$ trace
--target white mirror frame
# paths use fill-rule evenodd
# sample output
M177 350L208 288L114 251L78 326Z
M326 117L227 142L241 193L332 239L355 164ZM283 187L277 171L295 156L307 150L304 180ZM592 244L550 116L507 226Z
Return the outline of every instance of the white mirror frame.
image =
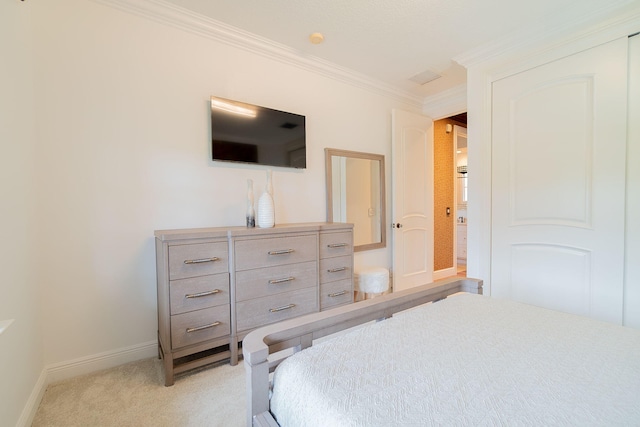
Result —
M327 222L333 222L334 194L334 180L332 164L334 157L342 157L346 158L370 160L379 162L379 183L379 206L373 207L379 211L379 231L380 241L356 245L354 240L354 251L361 251L386 247L386 203L385 180L385 170L384 155L374 154L335 149L325 148L326 185L327 193ZM354 235L357 225L358 224L354 224Z

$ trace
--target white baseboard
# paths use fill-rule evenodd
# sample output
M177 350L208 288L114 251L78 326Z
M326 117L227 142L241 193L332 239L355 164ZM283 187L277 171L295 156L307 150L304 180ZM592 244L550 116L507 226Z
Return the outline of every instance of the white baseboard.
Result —
M457 275L457 268L455 267L451 267L453 268L450 268L434 271L433 276L433 280L437 280Z
M110 368L141 359L157 356L157 341L151 341L149 342L85 357L65 362L49 365L47 368L47 383L49 384L77 376Z
M17 427L27 427L31 425L48 385L60 381L74 377L114 367L142 359L153 357L158 355L158 345L156 340L94 355L54 364L46 366L43 370L33 390L17 424Z
M28 427L32 425L36 413L47 387L47 371L45 367L42 371L33 389L17 423L15 427Z

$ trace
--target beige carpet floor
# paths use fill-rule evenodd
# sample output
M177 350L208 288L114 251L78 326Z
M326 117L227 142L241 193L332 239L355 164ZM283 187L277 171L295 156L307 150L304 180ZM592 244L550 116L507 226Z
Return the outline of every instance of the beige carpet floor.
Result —
M127 426L184 426L239 427L245 425L245 375L242 361L233 367L227 364L202 369L178 376L173 386L165 388L161 361L156 358L143 360L49 385L34 419L32 427Z

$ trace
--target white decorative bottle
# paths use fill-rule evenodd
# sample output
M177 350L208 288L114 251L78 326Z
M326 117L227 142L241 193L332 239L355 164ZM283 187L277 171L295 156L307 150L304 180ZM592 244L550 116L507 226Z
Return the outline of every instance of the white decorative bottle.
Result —
M247 181L247 202L246 221L246 225L249 229L255 227L255 216L254 201L253 180L249 179Z
M257 225L261 228L268 228L273 227L275 223L274 202L272 193L273 193L271 178L271 171L267 170L267 181L265 185L265 189L258 202L258 210Z

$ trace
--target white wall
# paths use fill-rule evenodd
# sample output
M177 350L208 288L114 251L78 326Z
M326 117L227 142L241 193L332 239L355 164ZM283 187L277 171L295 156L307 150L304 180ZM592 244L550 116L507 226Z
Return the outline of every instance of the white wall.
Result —
M45 363L56 366L92 356L151 343L156 339L156 294L153 234L154 229L244 225L246 180L251 177L260 191L265 182L265 168L213 164L210 160L208 100L211 94L307 115L308 154L306 171L273 170L276 223L326 220L324 150L325 146L390 155L390 113L392 108L411 109L410 105L262 56L88 0L61 0L54 2L34 2L35 88L38 97L37 108L39 219L42 226L38 236L41 258ZM390 247L360 255L355 264L390 265Z
M37 269L41 262L39 258L35 241L37 223L34 218L35 212L35 167L33 159L35 150L32 78L32 66L30 56L31 36L28 25L31 7L17 1L2 1L0 5L0 59L0 143L0 233L3 239L0 249L0 322L11 319L15 320L0 336L0 425L16 425L43 369L42 339Z

